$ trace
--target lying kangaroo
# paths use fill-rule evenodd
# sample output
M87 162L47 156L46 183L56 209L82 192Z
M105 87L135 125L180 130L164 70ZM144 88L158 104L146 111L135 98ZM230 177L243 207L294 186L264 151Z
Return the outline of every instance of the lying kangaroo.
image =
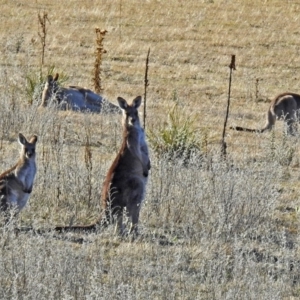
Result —
M230 127L230 129L234 129L238 131L242 131L253 132L261 133L267 130L271 130L274 127L276 119L283 119L287 126L287 134L294 134L296 130L296 125L295 123L299 122L299 118L300 100L300 95L293 93L284 93L275 97L272 101L268 110L267 114L267 118L265 126L261 129L252 129L236 126L238 127Z
M10 209L14 209L15 214L19 213L26 205L33 187L34 180L36 173L36 155L35 151L37 139L37 135L33 135L29 141L20 133L19 134L18 140L21 145L20 157L16 165L11 168L0 175L0 210L6 214L6 222L8 222L10 214Z
M60 108L64 110L68 109L78 111L86 111L98 113L101 112L107 112L120 113L119 107L109 102L99 95L95 93L88 89L80 87L74 86L69 86L68 88L60 87L58 83L59 74L56 74L54 79L52 75L48 75L47 80L45 84L42 96L41 106L45 107L46 106L54 102Z
M116 221L115 233L123 234L123 211L125 207L131 222L131 226L129 232L137 234L137 228L142 200L144 198L148 174L151 166L149 156L147 143L146 143L144 131L141 126L138 114L138 109L141 104L142 97L140 95L133 100L132 104L128 104L125 99L118 97L118 102L120 107L123 111L123 117L122 121L123 129L123 141L120 149L107 174L103 186L101 198L103 215L93 224L85 226L60 226L55 228L56 231L73 231L77 230L90 231L96 230L97 226L105 226Z

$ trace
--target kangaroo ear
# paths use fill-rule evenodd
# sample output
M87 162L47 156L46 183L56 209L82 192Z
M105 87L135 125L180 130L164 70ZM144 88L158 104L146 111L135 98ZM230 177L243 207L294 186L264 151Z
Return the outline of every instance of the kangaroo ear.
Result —
M59 77L59 73L56 73L53 79L53 81L57 81Z
M19 133L18 140L21 145L25 145L27 142L26 138L25 137L22 133Z
M48 75L47 78L47 82L50 84L53 80L53 76L52 75Z
M32 144L35 144L37 142L38 138L38 136L37 135L33 135L30 140L29 142Z
M140 106L142 101L142 97L141 96L137 96L132 102L132 104L136 109Z
M121 97L118 97L117 100L121 109L125 110L128 106L127 101Z

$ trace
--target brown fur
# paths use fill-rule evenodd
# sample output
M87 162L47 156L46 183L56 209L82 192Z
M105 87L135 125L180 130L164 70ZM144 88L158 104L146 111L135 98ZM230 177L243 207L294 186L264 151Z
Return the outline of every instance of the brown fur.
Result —
M283 93L277 96L273 99L267 112L266 118L266 122L265 126L261 129L251 129L238 126L229 128L239 131L262 133L273 128L277 119L283 119L287 126L287 134L294 134L296 130L296 122L298 122L298 115L300 107L300 94L290 93L286 92L288 93Z
M34 180L36 172L35 153L35 146L37 141L37 137L35 134L28 142L25 137L20 133L19 136L19 142L21 145L21 150L20 157L17 163L11 168L7 170L0 175L0 210L6 214L6 220L7 222L10 214L10 208L15 209L15 214L22 210L25 206L28 200L33 187Z
M107 174L104 182L101 196L102 208L102 214L98 220L93 224L85 226L59 226L54 229L58 231L72 231L76 230L89 231L95 230L99 226L104 226L117 220L116 228L116 232L123 233L122 222L123 210L125 207L131 220L130 234L133 230L136 234L141 204L144 197L148 174L150 167L150 163L147 144L146 143L143 129L141 128L137 110L141 103L141 96L134 99L130 106L122 97L118 98L119 105L123 111L123 139L121 147Z

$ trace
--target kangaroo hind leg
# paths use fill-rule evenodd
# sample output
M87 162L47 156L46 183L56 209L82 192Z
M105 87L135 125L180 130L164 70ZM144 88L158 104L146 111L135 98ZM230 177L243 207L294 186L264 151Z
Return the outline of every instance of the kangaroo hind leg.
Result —
M141 205L144 195L144 184L142 180L138 179L133 179L131 183L129 184L133 187L134 185L134 189L132 189L129 195L126 207L128 216L130 220L131 223L129 231L129 234L133 233L133 234L137 235L138 233L138 224Z
M115 234L120 235L124 234L123 233L123 209L121 207L117 207L119 208L115 209L114 216L113 216L116 222L115 229Z
M286 133L289 135L295 135L297 131L297 126L296 122L292 119L288 119L285 123L287 124L285 124L286 128Z

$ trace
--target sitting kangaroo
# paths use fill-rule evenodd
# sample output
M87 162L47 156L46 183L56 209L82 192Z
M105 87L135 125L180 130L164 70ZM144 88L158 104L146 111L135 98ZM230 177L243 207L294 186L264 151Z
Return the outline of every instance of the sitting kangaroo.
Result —
M30 195L32 191L34 180L36 173L36 155L35 151L37 139L37 135L33 135L29 141L20 133L19 134L18 140L21 145L20 157L16 165L6 171L0 175L0 212L4 212L6 219L6 224L10 218L10 209L15 209L15 215L19 213L26 205Z

